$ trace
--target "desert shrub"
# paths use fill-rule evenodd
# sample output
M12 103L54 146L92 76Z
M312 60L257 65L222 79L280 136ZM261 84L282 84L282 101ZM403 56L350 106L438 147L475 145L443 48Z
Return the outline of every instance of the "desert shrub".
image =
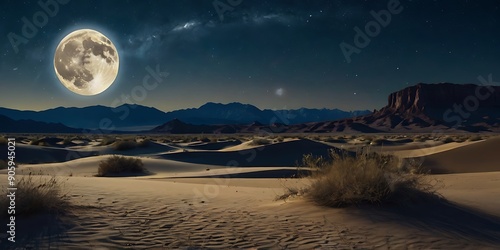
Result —
M280 136L276 138L275 137L274 142L278 143L279 142L283 142L284 141L284 137Z
M413 142L424 142L429 138L422 136L416 136L412 138Z
M140 147L148 147L150 145L151 141L152 140L147 139L143 139L145 140L142 140L138 142L137 141L137 146Z
M102 138L100 145L103 146L110 145L116 142L116 138L112 137L106 137Z
M381 138L377 138L372 140L371 139L370 145L379 146L379 145L383 145L386 141L385 139Z
M264 138L254 138L250 144L249 145L257 146L260 145L266 145L271 144L272 141L268 139Z
M7 169L8 165L6 161L1 159L0 160L0 170L3 169Z
M321 139L320 137L316 135L317 136L311 136L307 139L318 141L322 140Z
M28 176L24 176L17 182L16 199L16 215L29 215L46 212L53 213L60 213L65 211L69 206L69 202L66 194L62 192L63 188L62 187L64 183L59 179L54 176L48 179L41 176L37 181L31 174ZM11 198L7 197L8 193L7 188L4 188L0 197L0 208L4 216L7 216L10 199Z
M39 144L42 140L38 138L35 138L31 139L29 144L32 145L39 145Z
M104 176L109 176L118 175L122 173L145 173L147 172L141 159L137 158L128 157L120 156L111 156L103 161L99 162L98 172L97 176L103 177Z
M444 143L448 143L455 142L455 139L453 137L447 136L449 137L442 138L441 141L442 142Z
M73 138L69 137L65 137L63 141L62 140L62 145L68 145L72 144L72 142Z
M475 136L473 136L469 137L467 141L478 141L483 139L481 136L477 135Z
M199 140L202 142L203 142L207 143L213 141L207 137L204 137Z
M138 145L136 141L134 140L121 140L114 142L112 145L115 150L122 151L133 149L137 147Z
M434 195L435 186L426 181L423 174L414 171L414 166L406 166L401 169L401 160L391 155L384 155L375 153L363 152L358 152L356 156L342 155L331 151L329 160L308 155L304 156L303 162L305 167L311 167L317 170L313 176L312 183L305 191L305 195L313 201L319 204L334 207L342 207L360 204L375 204L391 202L400 203L404 203L409 200L412 200L422 194L427 194Z
M372 136L363 136L358 139L361 141L366 141L370 142L374 140L375 138Z
M325 142L334 143L346 143L346 139L344 137L340 136L338 137L331 137L327 138L324 140Z
M45 138L40 138L42 139L35 139L31 140L29 144L31 145L38 146L50 146L45 140Z
M454 142L460 142L458 143L464 142L466 141L468 137L466 136L457 136L453 138Z

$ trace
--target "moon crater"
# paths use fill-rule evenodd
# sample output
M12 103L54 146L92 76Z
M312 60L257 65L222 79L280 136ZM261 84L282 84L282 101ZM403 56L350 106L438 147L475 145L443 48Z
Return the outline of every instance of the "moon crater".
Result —
M71 91L78 94L87 96L96 95L103 92L111 86L117 77L119 66L119 58L117 50L113 43L104 35L94 30L86 29L82 29L73 32L64 37L59 44L56 50L54 58L54 66L57 77L63 85Z

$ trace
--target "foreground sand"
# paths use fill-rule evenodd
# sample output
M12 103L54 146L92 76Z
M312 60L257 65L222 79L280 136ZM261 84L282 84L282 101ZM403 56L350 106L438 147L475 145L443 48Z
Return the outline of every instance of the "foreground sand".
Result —
M25 173L40 171L56 175L65 180L65 188L73 205L69 213L58 217L44 215L28 218L20 218L18 228L18 246L36 248L87 249L166 249L187 248L194 249L213 248L226 249L243 248L268 249L499 249L500 243L500 166L493 164L500 141L497 137L489 140L474 143L442 147L423 156L442 168L469 173L435 175L429 177L440 179L444 187L438 191L449 201L417 204L406 207L375 206L339 209L320 207L298 196L285 201L275 201L276 196L283 194L284 187L303 186L305 180L272 178L273 171L283 171L294 167L264 166L263 156L277 154L282 148L278 145L271 148L271 152L257 151L257 167L227 167L215 164L239 155L242 150L248 150L249 146L236 146L235 150L217 151L215 158L205 157L206 164L197 163L188 156L210 154L204 151L190 153L180 152L173 156L160 152L143 159L147 168L156 174L137 177L103 178L93 177L103 156L90 157L63 163L23 166ZM457 157L471 151L470 157L480 154L488 159L483 165L480 157L472 168L469 162L449 162L450 157ZM241 173L255 173L244 178L210 178L214 176L222 177L236 176ZM15 246L5 244L3 230L0 234L2 248ZM0 172L0 184L6 184L5 172ZM285 146L296 145L286 141Z
M106 249L127 248L137 249L190 247L199 248L238 248L311 249L315 248L332 249L366 248L393 249L467 249L493 248L500 246L500 220L492 216L499 216L500 173L482 173L441 176L447 187L441 191L454 204L431 204L402 209L398 208L360 208L338 209L320 207L297 197L287 201L273 201L277 194L284 192L280 186L283 181L272 179L257 179L250 181L243 179L199 179L151 180L116 178L72 177L66 183L74 207L70 213L60 217L55 224L52 218L25 218L18 227L19 237L37 235L34 239L20 240L19 244L36 248L54 247L68 249L97 248ZM44 226L32 224L34 219L40 221Z

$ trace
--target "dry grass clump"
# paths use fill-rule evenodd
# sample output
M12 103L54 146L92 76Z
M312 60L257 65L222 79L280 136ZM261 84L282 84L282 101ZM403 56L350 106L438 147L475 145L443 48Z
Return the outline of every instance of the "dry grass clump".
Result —
M278 137L277 137L272 141L275 143L279 143L284 141L284 137L280 136Z
M331 137L325 138L324 142L335 143L344 143L348 142L345 140L347 139L342 136L339 136L335 137Z
M441 138L441 142L446 143L456 142L455 141L455 139L453 137L449 136L447 137Z
M116 142L116 138L114 137L107 136L107 137L102 138L100 145L101 146L111 145L112 144Z
M46 212L51 213L60 213L65 212L69 206L68 195L62 192L63 188L62 187L64 183L59 179L54 176L48 179L41 176L38 180L35 180L31 174L29 176L25 176L18 180L16 184L17 189L15 193L16 200L15 209L16 216L23 215L23 216ZM0 207L2 215L8 216L10 198L6 196L9 194L7 188L3 188L0 198Z
M412 142L425 142L430 139L429 136L423 135L416 135L418 136L414 136L412 140L414 141Z
M144 139L137 141L134 139L125 139L121 140L118 140L113 143L112 146L115 150L122 151L124 151L134 149L138 147L147 147L150 145L151 141L148 139Z
M7 145L8 141L5 137L0 137L0 145L1 145L4 146L2 145Z
M0 170L3 169L7 169L8 165L6 161L1 159L0 160Z
M118 156L114 155L103 161L99 162L98 172L97 176L101 177L108 176L114 176L126 173L147 173L147 172L141 159L137 158L130 157Z
M402 164L402 161L394 156L365 152L358 152L356 156L341 155L331 150L330 157L328 160L308 155L304 156L303 162L304 166L314 168L317 170L313 177L312 183L305 191L305 195L318 204L334 207L342 207L360 204L370 204L393 203L404 204L409 201L417 199L423 195L435 195L435 186L424 179L424 175L415 171L416 166L408 166L408 163Z
M388 141L383 138L376 138L372 140L371 139L370 145L377 146L382 145Z
M138 145L136 141L134 140L120 140L113 143L112 146L115 150L121 151L130 150L136 148Z
M71 137L65 137L62 142L62 145L68 146L66 145L71 145L73 144L72 140L73 142L73 138Z
M49 146L49 145L45 140L45 138L33 138L30 142L29 144L31 145L38 146Z
M214 137L210 138L207 137L203 137L198 140L201 142L208 143L212 142L213 143L220 141L218 139Z
M147 147L151 144L151 140L149 139L145 139L138 141L137 144L138 147Z
M250 144L248 144L254 146L263 145L268 145L272 143L272 141L266 138L254 138Z
M483 139L481 136L477 135L473 136L472 136L467 139L467 141L479 141Z

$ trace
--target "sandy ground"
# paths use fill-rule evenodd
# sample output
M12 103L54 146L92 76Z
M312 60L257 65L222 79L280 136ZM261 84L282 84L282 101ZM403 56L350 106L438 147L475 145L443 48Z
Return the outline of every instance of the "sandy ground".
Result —
M429 175L429 179L438 179L443 186L439 191L447 201L425 203L404 207L373 206L337 209L318 206L301 197L275 201L276 197L284 193L284 187L302 186L306 180L283 178L296 172L295 158L306 152L323 153L332 145L306 140L292 140L267 146L251 146L247 143L208 146L204 144L178 145L156 144L152 148L128 151L127 155L140 156L151 175L107 178L95 177L98 164L108 156L92 156L69 161L21 166L17 174L40 173L59 176L64 182L64 189L68 194L72 207L68 214L58 216L42 215L18 219L18 245L6 243L4 230L0 231L0 248L13 249L17 247L67 249L213 249L405 249L500 249L500 160L498 153L500 137L476 142L452 143L412 149L399 145L389 151L404 157L417 156L423 158L423 167L452 174ZM25 149L37 156L64 158L61 152L69 149L27 146ZM106 146L87 145L73 150L85 150L111 154L116 153ZM5 170L0 172L0 184L5 185L7 178Z

